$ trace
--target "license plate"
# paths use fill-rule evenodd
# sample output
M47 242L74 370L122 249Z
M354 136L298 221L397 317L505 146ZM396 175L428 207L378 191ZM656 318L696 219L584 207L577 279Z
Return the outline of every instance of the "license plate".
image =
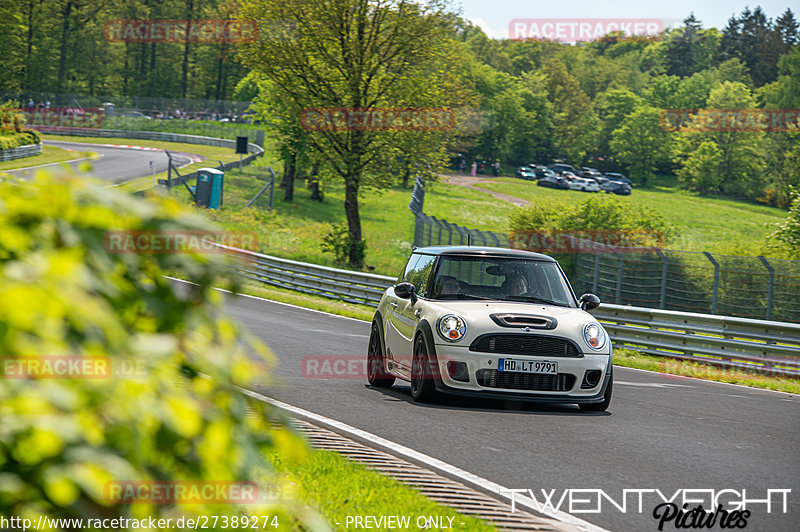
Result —
M554 361L538 360L525 360L505 358L498 359L498 370L505 372L518 372L529 373L554 374L558 374L558 363Z

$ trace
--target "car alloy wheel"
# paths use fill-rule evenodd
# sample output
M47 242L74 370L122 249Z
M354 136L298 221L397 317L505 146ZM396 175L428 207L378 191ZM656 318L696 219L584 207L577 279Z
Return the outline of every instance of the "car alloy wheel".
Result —
M412 359L411 378L411 394L413 399L418 402L428 402L432 400L436 393L429 361L426 345L422 336L418 336L414 346L414 354Z
M391 387L395 381L395 377L386 373L385 368L385 358L382 352L378 326L376 323L373 323L368 347L367 360L367 378L370 385L378 387Z

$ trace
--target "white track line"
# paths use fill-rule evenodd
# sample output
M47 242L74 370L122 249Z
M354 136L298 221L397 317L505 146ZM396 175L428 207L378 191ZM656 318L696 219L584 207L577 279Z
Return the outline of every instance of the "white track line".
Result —
M105 156L102 154L96 154L95 156L83 157L81 158L51 163L47 163L39 165L27 167L10 169L4 172L14 172L46 167L50 166L70 164L81 161L88 160L96 160Z
M242 389L243 393L251 397L267 403L275 407L329 428L335 429L388 450L396 455L410 459L431 468L445 473L462 481L480 488L485 492L492 493L500 497L511 500L511 493L509 489L498 484L435 458L381 437L338 421L277 400L250 390ZM588 532L608 532L607 530L587 522L563 511L552 511L539 507L531 498L518 495L515 498L516 504L539 514L580 528Z

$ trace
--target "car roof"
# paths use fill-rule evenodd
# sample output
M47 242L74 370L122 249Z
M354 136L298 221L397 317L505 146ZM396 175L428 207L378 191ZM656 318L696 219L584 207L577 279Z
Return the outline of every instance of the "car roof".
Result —
M476 256L499 257L515 258L551 262L557 262L554 258L544 254L517 249L482 246L431 246L414 249L414 253L447 256Z

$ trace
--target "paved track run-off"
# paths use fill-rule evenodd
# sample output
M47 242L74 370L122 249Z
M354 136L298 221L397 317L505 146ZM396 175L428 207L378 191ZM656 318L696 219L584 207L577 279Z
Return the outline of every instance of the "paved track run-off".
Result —
M90 152L97 153L98 157L48 165L17 169L4 172L14 175L27 178L36 170L45 170L58 171L63 165L67 165L75 171L83 164L89 163L91 167L90 174L94 176L113 183L121 183L136 178L153 175L153 169L149 166L152 160L156 175L167 171L168 165L168 157L163 149L138 147L134 145L119 145L79 143L45 140L42 144L82 152ZM179 168L204 159L202 156L169 150L173 157L174 164Z

